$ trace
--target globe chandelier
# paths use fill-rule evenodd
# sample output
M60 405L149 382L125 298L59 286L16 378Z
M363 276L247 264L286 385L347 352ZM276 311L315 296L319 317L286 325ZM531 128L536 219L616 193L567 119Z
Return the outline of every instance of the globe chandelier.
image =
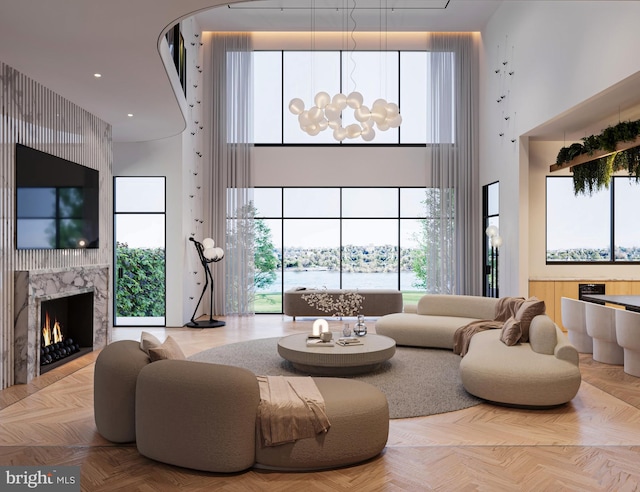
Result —
M387 101L383 98L377 98L370 107L364 104L363 95L355 90L347 95L339 93L332 96L325 91L321 91L316 94L313 101L314 105L307 109L304 102L301 98L293 98L289 103L289 111L298 117L298 122L302 131L311 136L315 136L328 129L333 130L333 138L339 142L360 137L366 142L372 141L375 137L377 131L386 131L392 128L398 128L402 122L399 106L395 103ZM343 126L343 113L347 108L352 109L354 118L358 122ZM356 8L356 0L355 0L349 16L353 22L351 36L354 52L356 45L354 35L356 24L353 14ZM315 26L315 12L314 3L312 3L313 28Z

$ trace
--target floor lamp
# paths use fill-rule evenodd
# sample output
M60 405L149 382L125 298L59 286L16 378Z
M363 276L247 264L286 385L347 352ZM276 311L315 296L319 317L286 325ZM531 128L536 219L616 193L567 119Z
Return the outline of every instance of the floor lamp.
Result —
M210 267L210 263L216 263L222 260L224 256L224 252L222 248L216 247L213 239L209 238L205 238L201 244L190 236L189 240L193 242L201 262L205 271L205 284L190 321L186 326L196 328L213 328L225 326L226 322L213 319L214 304L213 299L214 282ZM195 317L201 302L208 287L210 287L210 316L208 320L195 321Z
M489 284L490 296L498 298L499 296L498 269L499 249L503 241L499 234L498 227L494 225L491 225L487 227L485 232L489 239L490 245L490 262L489 269L490 279Z

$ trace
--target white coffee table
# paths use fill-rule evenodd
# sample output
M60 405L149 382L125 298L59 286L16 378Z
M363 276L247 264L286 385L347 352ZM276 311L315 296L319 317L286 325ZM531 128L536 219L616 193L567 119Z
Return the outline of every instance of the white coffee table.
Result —
M306 344L308 333L291 335L281 338L278 342L278 353L286 360L290 361L294 368L306 373L319 375L338 376L361 374L372 371L382 363L390 359L395 353L396 345L394 340L386 336L371 334L362 337L360 344L342 346L337 344L329 347L315 346L310 348ZM339 337L339 333L333 333L334 339Z

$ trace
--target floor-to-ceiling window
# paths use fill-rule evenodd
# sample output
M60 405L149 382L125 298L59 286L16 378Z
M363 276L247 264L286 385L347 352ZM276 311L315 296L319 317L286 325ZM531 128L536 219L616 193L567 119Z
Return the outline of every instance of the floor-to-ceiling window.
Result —
M166 206L164 177L114 177L114 253L115 257L114 282L114 326L165 326L166 282L165 259L165 216Z
M256 257L256 313L282 313L282 292L297 287L358 289L381 288L402 290L405 301L415 301L428 290L429 279L423 277L429 274L420 268L421 251L429 248L431 219L427 214L429 202L433 198L431 190L423 188L375 187L285 187L254 189L254 203L256 211L256 254L268 258Z
M405 300L411 302L426 292L437 292L439 287L433 276L434 269L426 267L436 255L442 218L432 215L440 198L435 190L416 187L309 187L255 188L256 226L256 312L282 312L282 292L299 286L353 289L362 288L392 288L402 290ZM312 153L314 147L331 145L424 146L438 143L428 127L428 95L432 54L427 51L260 51L254 52L254 94L255 106L253 135L256 146L306 146ZM333 133L335 122L344 127L364 119L377 103L384 105L387 117L399 108L403 123L399 126L377 122L375 138L370 140L360 137L341 139ZM325 104L315 97L322 90L332 97L330 105L338 107L339 94L348 95L355 90L363 97L362 107L349 103L339 111L340 118L334 121L331 116L337 109L326 105L324 115L328 129L319 133L302 132L305 109L310 112ZM301 115L295 112L299 104L289 105L298 98L304 105Z

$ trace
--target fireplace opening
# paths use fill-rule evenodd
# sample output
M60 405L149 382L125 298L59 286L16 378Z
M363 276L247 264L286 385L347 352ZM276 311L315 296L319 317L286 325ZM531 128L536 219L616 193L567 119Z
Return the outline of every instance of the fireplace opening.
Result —
M40 375L93 350L93 306L94 292L89 292L43 301L41 303Z

